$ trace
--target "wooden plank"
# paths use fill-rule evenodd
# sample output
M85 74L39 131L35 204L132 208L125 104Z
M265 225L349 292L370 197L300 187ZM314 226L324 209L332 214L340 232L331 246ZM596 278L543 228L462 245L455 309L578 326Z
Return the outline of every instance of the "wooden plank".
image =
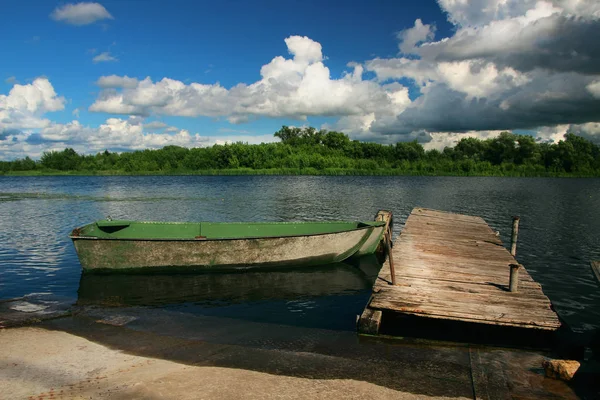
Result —
M515 259L509 256L505 256L492 258L494 255L479 256L475 253L463 254L446 254L448 255L434 253L430 251L415 251L412 248L409 252L403 245L394 246L394 255L397 255L396 259L409 259L438 264L439 263L451 263L457 265L475 265L479 268L483 268L486 266L491 270L506 267L508 270L508 264L515 263Z
M401 236L402 241L398 244L404 247L405 251L416 251L428 253L435 253L447 256L455 255L462 257L475 257L486 254L497 256L507 260L514 260L514 258L502 247L492 243L484 241L464 241L444 240L428 238L420 240L410 235L405 237Z
M475 226L459 225L453 225L433 223L430 222L425 224L413 224L412 221L408 221L402 232L407 232L422 230L428 230L431 232L445 233L450 235L455 232L458 233L468 234L472 236L475 234L485 236L495 236L495 232L488 227L486 227L479 225Z
M396 265L402 268L403 274L400 276L411 275L435 279L448 279L460 281L464 279L466 281L478 282L485 285L489 282L502 284L507 283L509 278L508 265L503 265L501 270L487 270L480 268L476 265L472 266L458 264L440 264L406 260L402 260L402 262ZM521 274L521 282L534 282L532 278L527 274ZM387 269L380 272L389 274L389 270ZM460 274L455 277L454 274Z
M518 263L514 257L503 247L502 242L482 218L419 208L415 208L407 219L403 230L392 249L396 267L396 286L390 285L391 277L388 262L384 264L374 285L372 298L369 304L369 309L385 310L423 317L509 326L554 330L560 327L560 321L551 307L551 301L544 295L541 286L522 268L519 278L519 292L508 292L510 270L509 265Z
M467 220L462 220L458 218L454 217L448 217L444 215L433 215L411 214L407 219L406 224L411 224L416 225L423 224L437 224L449 226L457 226L470 227L475 229L492 230L489 226L483 219Z
M384 292L379 292L369 306L374 309L387 310L424 317L433 317L457 320L475 320L494 325L500 324L507 325L525 325L559 327L560 323L555 314L548 309L537 309L529 308L524 311L522 307L513 307L501 305L477 304L472 304L461 302L443 304L434 302L418 302L411 300L399 299L393 296L386 297Z
M590 265L598 283L600 283L600 261L592 261Z
M504 282L499 282L475 280L469 280L470 276L468 275L464 276L456 276L459 274L450 275L446 278L433 278L429 276L421 276L413 274L407 274L397 278L397 285L402 285L406 280L415 279L435 279L436 284L444 284L473 285L481 287L497 285L502 288L506 288L509 286ZM539 293L540 289L540 285L535 282L528 283L520 282L520 290L527 294L530 291L534 293ZM389 273L379 275L379 280L375 282L374 286L385 286L390 279Z
M462 273L490 277L485 279L493 279L500 280L505 279L508 283L509 275L509 263L496 264L495 269L485 268L485 264L481 263L464 263L438 262L435 260L420 260L417 258L410 259L402 258L396 261L397 270L395 274L399 274L400 269L415 273L419 269L425 276L425 271L433 276L439 276L440 273ZM521 281L534 281L529 274L525 273L521 275Z
M385 292L379 292L370 305L371 309L390 310L412 315L462 320L478 321L493 325L509 325L518 326L522 325L558 328L561 324L555 316L542 310L484 304L473 304L461 302L442 304L438 302L429 302L419 303L407 301L393 297L384 297Z
M502 246L502 242L500 238L495 235L489 235L484 238L473 239L473 236L471 232L461 232L451 231L447 232L439 231L433 231L429 229L416 229L411 227L408 231L402 231L402 235L411 236L410 240L428 240L432 239L443 240L448 240L460 243L462 242L467 243L490 243L498 246Z
M418 207L413 209L409 217L412 216L427 216L450 220L455 221L460 221L468 223L478 223L487 225L484 219L480 217L448 212Z
M382 317L382 311L372 309L367 307L359 318L358 323L358 329L359 333L376 335L379 331L380 326Z
M453 282L424 278L415 278L406 276L399 278L395 287L422 288L427 291L430 290L455 292L491 294L498 294L506 298L506 285L499 287L495 285L486 285L477 283L465 282ZM527 298L536 299L543 299L549 303L548 298L540 292L538 286L532 287L525 287L521 285L518 298L527 299Z
M451 287L443 288L421 285L419 287L390 285L388 288L382 288L382 295L389 294L390 297L401 299L409 299L420 303L424 302L446 304L462 303L477 304L502 305L509 307L521 307L526 308L533 307L546 308L550 309L550 302L545 296L541 297L521 296L516 294L508 297L506 292L469 292L453 290Z

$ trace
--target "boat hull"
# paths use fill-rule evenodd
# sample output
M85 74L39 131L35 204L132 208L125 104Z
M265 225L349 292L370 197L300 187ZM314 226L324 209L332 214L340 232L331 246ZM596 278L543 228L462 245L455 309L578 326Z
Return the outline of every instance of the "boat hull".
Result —
M86 271L119 270L158 268L166 269L196 267L207 269L240 269L252 267L272 267L310 265L319 265L340 262L353 256L365 254L377 245L383 233L384 226L371 226L349 231L313 235L297 236L202 240L136 239L118 239L87 237L72 237L82 268Z

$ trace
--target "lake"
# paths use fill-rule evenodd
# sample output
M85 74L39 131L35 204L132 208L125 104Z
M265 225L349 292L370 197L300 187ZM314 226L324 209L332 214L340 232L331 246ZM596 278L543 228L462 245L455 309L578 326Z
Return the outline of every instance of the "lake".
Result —
M600 179L515 178L481 177L345 177L299 176L169 176L64 177L0 177L0 299L39 294L71 299L80 303L120 306L132 305L181 310L197 314L329 329L351 330L368 299L378 266L372 258L362 259L359 265L340 264L303 270L219 274L115 276L81 276L79 262L68 234L74 228L108 216L118 219L185 221L279 221L326 220L371 220L379 208L392 210L395 218L394 232L396 237L413 207L418 206L481 216L499 233L505 245L510 243L512 215L521 216L517 258L543 287L561 317L576 331L585 332L600 327L600 292L589 267L589 260L600 260Z

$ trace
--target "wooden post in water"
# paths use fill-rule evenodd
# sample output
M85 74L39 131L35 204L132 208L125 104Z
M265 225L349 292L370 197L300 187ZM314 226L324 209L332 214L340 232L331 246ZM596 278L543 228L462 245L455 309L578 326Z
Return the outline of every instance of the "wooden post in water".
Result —
M509 288L510 293L511 292L518 292L518 287L519 271L522 265L518 264L511 264L509 265L510 269Z
M384 237L386 247L386 251L388 254L389 263L391 279L391 283L392 285L396 285L395 271L391 245L392 239L391 234L391 230L388 225L388 228L385 234L385 239Z
M510 252L513 257L517 256L516 255L516 249L518 233L520 216L514 216L513 219L512 231L511 240L511 248Z

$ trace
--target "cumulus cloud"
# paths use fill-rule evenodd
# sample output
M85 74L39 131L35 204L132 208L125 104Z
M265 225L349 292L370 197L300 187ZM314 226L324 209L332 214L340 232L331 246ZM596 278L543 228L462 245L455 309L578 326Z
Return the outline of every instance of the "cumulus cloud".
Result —
M272 135L203 135L172 127L176 132L169 133L165 132L161 133L155 132L148 128L138 116L126 118L109 118L97 127L86 126L75 120L65 124L57 123L50 123L38 132L25 132L18 130L0 130L0 160L6 160L28 156L38 159L44 151L59 150L70 147L80 153L91 154L107 149L111 151L125 151L161 148L168 145L173 145L191 148L238 142L247 142L253 144L277 141Z
M103 52L93 57L92 61L95 63L104 62L115 62L119 60L109 52Z
M363 79L363 66L355 65L351 71L336 79L331 77L330 70L325 66L321 45L307 37L291 36L284 40L292 58L277 56L260 69L261 79L249 85L241 83L230 88L226 88L217 83L213 84L194 83L188 84L170 78L154 81L149 77L139 81L128 77L109 76L100 78L97 83L103 89L89 110L95 112L105 112L114 114L195 116L223 117L234 123L241 123L257 117L285 117L303 120L310 116L362 116L371 114L394 115L410 104L407 88L399 84L383 86L375 82Z
M111 75L109 76L103 76L98 79L96 83L99 87L104 88L135 88L139 81L135 78L131 78L127 76L122 77L115 75Z
M63 22L73 25L79 26L91 24L98 21L106 19L113 19L113 16L107 11L105 7L98 3L92 2L79 2L81 3L67 4L57 7L49 16L56 21Z
M566 132L575 134L583 137L596 143L600 145L600 122L594 122L592 123L588 123L577 125L571 125L567 128Z
M0 94L0 160L8 160L27 156L38 158L44 151L59 150L70 147L81 153L92 153L106 149L121 151L163 147L167 145L175 145L189 147L198 147L221 143L241 141L253 143L267 142L277 140L271 135L252 136L248 135L203 135L155 121L144 124L144 119L138 116L132 116L125 118L109 118L97 127L86 126L76 119L68 123L56 123L45 117L47 113L64 110L66 100L57 94L53 86L47 78L37 78L32 83L23 85L15 84L8 94ZM72 113L78 119L79 109L74 109Z
M600 80L596 80L592 82L586 87L587 89L594 97L599 98L600 98Z
M417 44L420 44L433 39L435 32L435 26L428 24L423 24L421 19L416 19L414 27L402 31L397 35L400 42L399 47L400 51L407 54L414 52Z
M161 130L167 128L168 126L167 124L161 121L152 121L152 122L144 124L144 128L150 130Z
M554 124L582 123L600 119L600 99L595 98L585 90L590 77L570 73L549 75L544 73L533 75L529 82L513 87L509 86L497 92L491 92L485 97L470 96L466 88L462 90L450 87L448 83L438 82L427 87L422 96L415 100L411 106L397 116L392 123L388 121L376 122L372 129L379 132L392 134L420 129L454 132L458 131L510 129L527 129Z
M375 73L380 83L410 78L422 94L393 118L379 118L373 121L370 127L371 132L390 135L407 134L424 130L431 133L486 132L502 130L525 129L537 131L541 137L553 126L558 126L564 135L566 127L600 121L600 44L591 39L600 33L600 2L583 0L548 1L480 0L469 2L458 0L440 0L439 4L457 28L453 35L434 42L427 38L410 49L411 57L378 58L364 62L366 69ZM420 27L421 39L427 30ZM554 141L558 134L548 135Z
M536 0L474 0L470 1L458 0L438 0L439 5L448 16L448 20L458 26L467 27L475 27L488 24L493 21L503 20L512 18L522 16L535 9L539 2L543 6L549 5L558 9L563 10L566 14L578 16L600 17L600 13L597 0L548 0L544 1Z
M484 59L503 67L510 67L526 72L539 68L562 72L575 71L587 74L600 74L600 42L590 39L600 33L600 19L570 15L546 2L538 2L535 9L529 11L525 15L505 20L493 21L487 25L459 29L454 36L446 40L424 44L415 51L424 59L435 61L456 61L474 59ZM600 1L597 8L600 10Z
M430 140L423 146L425 150L432 150L434 149L440 151L447 147L453 147L461 140L465 138L470 138L470 137L482 139L482 140L489 139L499 136L502 131L498 130L496 131L479 131L457 132L429 132Z
M42 116L48 112L58 111L64 109L65 99L57 95L52 85L47 78L36 78L32 83L23 85L16 83L7 95L0 95L0 129L11 128L23 129L30 128L39 128L45 126L50 122Z
M285 39L288 54L277 56L260 68L260 80L226 87L210 82L184 82L166 77L159 79L113 75L100 77L96 82L100 92L88 111L136 117L109 118L97 128L83 126L77 121L67 124L52 124L43 113L63 108L65 100L57 96L49 82L15 86L8 95L0 96L0 126L2 146L33 146L50 146L60 142L82 145L87 140L92 150L102 143L134 149L166 143L190 145L215 142L158 121L144 123L144 118L166 116L222 118L237 124L259 118L289 118L304 120L313 116L325 116L338 118L322 128L340 130L357 139L387 143L415 139L430 148L442 148L468 136L491 137L503 130L524 129L535 133L539 140L556 141L569 131L598 142L600 117L600 41L594 40L600 30L600 2L593 0L438 0L439 5L456 28L449 37L435 38L435 26L418 19L397 35L400 56L349 63L347 72L333 77L320 43L303 36L291 36ZM416 89L416 96L410 99L407 81ZM95 56L114 59L109 52ZM34 134L27 129L39 129Z

